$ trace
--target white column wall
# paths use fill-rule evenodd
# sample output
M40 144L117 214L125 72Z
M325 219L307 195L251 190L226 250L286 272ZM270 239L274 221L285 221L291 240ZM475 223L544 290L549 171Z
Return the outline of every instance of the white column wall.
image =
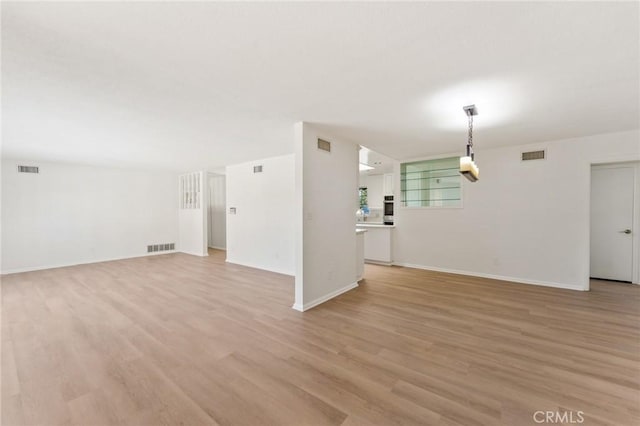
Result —
M304 311L357 286L356 254L355 213L358 208L358 181L359 177L358 162L358 145L324 133L308 123L297 123L295 127L296 187L296 291L294 309ZM331 152L322 151L317 148L318 137L331 142Z

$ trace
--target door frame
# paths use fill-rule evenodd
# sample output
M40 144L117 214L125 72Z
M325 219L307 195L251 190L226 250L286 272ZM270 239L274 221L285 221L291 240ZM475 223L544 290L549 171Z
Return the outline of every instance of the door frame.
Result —
M207 249L211 248L212 249L226 251L226 240L225 243L225 247L215 247L209 245L209 231L210 233L209 224L209 214L210 216L209 207L209 197L210 193L209 178L212 177L223 177L225 180L225 186L226 184L226 174L223 172L217 172L207 171L206 176L206 180L205 184L206 190L206 213L205 215L206 219L205 234ZM225 203L226 201L226 187L225 189ZM225 234L226 232L226 221L225 223ZM225 212L226 210L226 203L225 205Z
M591 186L592 178L592 171L600 169L631 168L634 170L634 191L633 214L633 221L632 225L633 229L632 252L632 284L640 285L640 160L632 160L626 159L621 161L613 161L591 162L589 172L589 201L588 205L589 213L589 235L591 228L591 198L592 190ZM589 249L588 254L589 275L587 283L587 289L589 289L590 269L590 259L591 249L589 236Z

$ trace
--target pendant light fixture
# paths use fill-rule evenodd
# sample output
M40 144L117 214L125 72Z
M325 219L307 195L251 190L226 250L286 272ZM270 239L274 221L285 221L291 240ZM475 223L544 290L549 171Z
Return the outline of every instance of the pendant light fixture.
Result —
M460 167L459 172L471 182L476 182L479 178L479 169L475 163L474 158L472 133L473 129L473 116L479 114L475 105L463 106L463 109L468 118L468 142L466 148L466 156L460 157Z

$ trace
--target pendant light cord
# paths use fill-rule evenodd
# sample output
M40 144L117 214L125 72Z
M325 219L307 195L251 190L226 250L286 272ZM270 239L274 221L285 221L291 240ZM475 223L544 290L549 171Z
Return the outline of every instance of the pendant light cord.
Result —
M473 138L472 134L473 128L473 115L469 114L468 119L468 145L473 146Z
M470 156L472 160L474 159L473 146L473 138L472 134L473 128L473 116L469 111L467 112L468 118L468 137L467 152L467 156Z

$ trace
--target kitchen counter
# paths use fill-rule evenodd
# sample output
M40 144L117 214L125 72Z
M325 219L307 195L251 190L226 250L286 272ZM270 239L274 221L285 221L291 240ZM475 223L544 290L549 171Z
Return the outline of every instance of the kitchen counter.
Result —
M374 222L357 222L355 227L368 228L395 228L395 225L387 225L382 223Z

